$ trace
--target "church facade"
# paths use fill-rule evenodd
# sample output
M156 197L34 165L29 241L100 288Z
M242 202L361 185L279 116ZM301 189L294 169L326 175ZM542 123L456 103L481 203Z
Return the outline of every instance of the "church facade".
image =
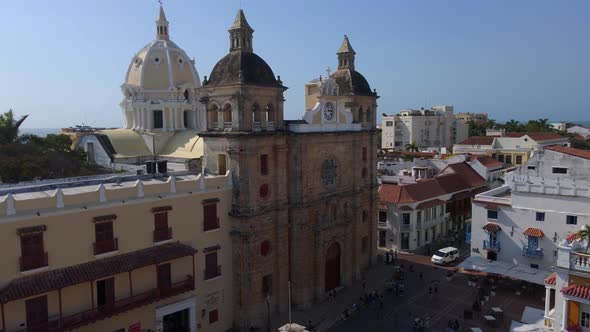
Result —
M361 271L373 264L377 253L377 183L376 179L377 137L376 120L378 95L355 67L355 52L346 36L337 52L338 70L310 81L305 87L306 109L301 120L285 120L283 110L285 86L265 61L254 52L253 37L254 30L247 21L243 11L239 11L229 31L229 51L201 81L192 59L169 38L169 24L162 8L156 24L157 38L133 56L122 88L124 128L102 131L83 137L78 144L97 160L105 160L109 163L140 163L154 158L178 161L199 161L203 175L228 175L231 179L231 203L223 213L229 216L232 259L233 320L235 328L265 327L270 313L285 312L288 306L289 282L291 287L292 304L297 307L306 307L326 296L327 292L350 284L361 276Z

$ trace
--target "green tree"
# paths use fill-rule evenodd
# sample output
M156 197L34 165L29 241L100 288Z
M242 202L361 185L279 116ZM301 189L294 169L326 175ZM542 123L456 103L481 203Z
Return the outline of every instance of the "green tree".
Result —
M418 152L419 150L415 142L413 142L405 145L405 150L408 151L414 152Z
M581 230L579 230L577 234L582 240L587 242L586 244L585 253L588 253L588 250L590 246L590 225L584 225Z
M511 120L505 123L503 127L507 132L522 132L523 128L523 126L519 121L512 119Z
M9 111L3 114L0 114L0 144L12 143L16 141L18 137L18 132L21 125L26 119L29 115L23 115L20 119L16 120L13 112L11 108Z

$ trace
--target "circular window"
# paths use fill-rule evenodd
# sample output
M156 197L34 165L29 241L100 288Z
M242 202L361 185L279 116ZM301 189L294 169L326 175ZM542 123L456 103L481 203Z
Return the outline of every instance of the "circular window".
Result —
M183 64L183 62L184 62L182 58L178 58L178 62L179 64Z
M154 62L157 63L161 62L160 61L160 59L161 58L158 57L154 58Z
M260 253L262 256L266 256L270 254L271 248L270 241L266 240L265 240L261 243L260 248Z
M368 171L366 167L363 167L362 172L362 178L366 178L367 176Z
M139 64L140 63L140 59L138 58L135 59L135 64Z
M259 194L261 198L266 198L268 197L270 193L270 189L268 184L264 184L260 186L259 190Z

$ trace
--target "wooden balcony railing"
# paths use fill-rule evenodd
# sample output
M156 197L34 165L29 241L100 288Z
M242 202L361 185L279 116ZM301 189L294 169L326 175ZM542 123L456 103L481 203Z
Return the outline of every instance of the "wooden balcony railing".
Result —
M28 326L27 328L16 331L18 332L42 332L63 332L78 328L92 323L96 321L105 319L130 310L158 301L162 299L180 294L194 289L194 280L192 276L187 276L187 279L173 284L164 291L157 288L116 301L111 305L107 307L95 308L60 318L51 318L48 322L35 326Z
M221 267L219 264L216 269L205 269L204 272L204 280L208 280L216 277L221 276Z
M20 265L20 271L26 271L40 268L48 266L48 254L49 253L45 252L43 254L34 256L24 256L20 257L19 261Z
M171 239L172 237L172 228L170 227L166 229L158 229L154 230L153 237L153 241L155 242L159 242Z
M118 250L118 240L119 239L115 238L113 239L101 241L98 241L93 244L94 255L97 255L105 253L112 252Z

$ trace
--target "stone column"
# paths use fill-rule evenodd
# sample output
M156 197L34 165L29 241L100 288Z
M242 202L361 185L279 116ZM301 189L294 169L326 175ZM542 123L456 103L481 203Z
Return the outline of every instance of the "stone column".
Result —
M169 116L170 124L168 129L169 131L173 131L175 127L174 118L174 111L175 111L174 107L169 108L170 112L169 111Z
M180 129L187 129L185 128L184 119L184 115L187 111L183 109L181 109L179 113L179 125ZM187 118L189 116L188 112L187 114Z
M164 131L168 130L167 127L167 119L166 108L162 107L162 117L163 121L162 126L162 130Z
M139 124L138 129L140 130L144 130L145 127L144 122L144 114L143 109L140 108L137 110L139 114Z
M216 112L218 112L218 129L224 130L224 112L220 109Z
M148 120L148 122L147 129L152 130L154 126L153 121L153 113L152 111L147 109L148 108L144 108L146 112Z
M544 316L547 317L549 316L550 306L550 302L551 288L546 286L545 297L545 301Z
M561 329L562 331L566 331L567 330L568 314L568 300L564 298L563 302L562 319L561 325L562 325Z
M134 110L134 123L133 128L134 130L139 129L139 124L140 120L139 117L139 113L137 109L135 107Z

